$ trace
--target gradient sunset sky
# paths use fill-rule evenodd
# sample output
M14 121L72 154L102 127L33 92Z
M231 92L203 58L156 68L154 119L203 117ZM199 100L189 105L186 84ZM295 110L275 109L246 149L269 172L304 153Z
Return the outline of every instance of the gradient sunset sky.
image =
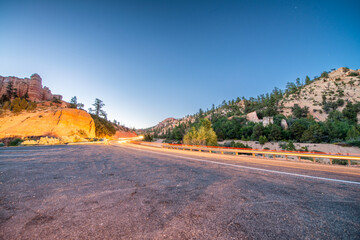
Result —
M253 1L120 1L20 1L0 1L0 76L28 77L37 72L43 79L43 84L51 89L53 93L60 94L68 101L75 95L88 109L96 98L103 100L110 120L116 119L130 127L140 128L153 126L165 118L170 117L178 118L221 103L241 96L249 97L268 92L275 87L284 88L287 82L300 78L319 76L322 71L344 66L354 69L360 68L360 1Z

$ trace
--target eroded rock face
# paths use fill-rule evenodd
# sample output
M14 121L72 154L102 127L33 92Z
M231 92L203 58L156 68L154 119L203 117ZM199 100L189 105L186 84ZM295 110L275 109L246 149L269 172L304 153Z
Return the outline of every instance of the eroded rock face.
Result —
M66 109L51 110L32 112L26 112L16 115L12 115L0 118L0 138L40 136L47 136L60 137L76 135L88 135L84 137L95 138L95 125L93 120L89 114L84 110L65 108Z
M269 125L274 123L273 118L274 117L264 117L262 121L264 127L268 126Z
M48 87L42 87L42 81L41 77L37 74L33 74L30 78L20 78L9 76L11 77L6 77L0 76L0 96L7 93L7 86L11 81L13 85L13 88L17 90L17 96L22 97L27 93L29 97L29 100L37 102L44 101L48 101L53 99L54 97L62 101L62 95L53 95Z
M257 115L256 111L252 112L251 112L246 115L247 120L253 122L257 123L260 122L260 121Z
M281 122L281 127L286 130L288 129L288 125L286 120L284 119L282 119Z

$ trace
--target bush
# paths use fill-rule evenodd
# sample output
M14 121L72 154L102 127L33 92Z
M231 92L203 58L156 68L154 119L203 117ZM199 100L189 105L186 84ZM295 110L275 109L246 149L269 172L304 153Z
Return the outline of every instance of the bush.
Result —
M249 145L245 144L244 144L240 142L231 141L230 146L230 147L237 148L246 148L251 149L251 147Z
M348 161L347 160L337 159L332 159L332 164L343 165L347 165L348 163Z
M270 140L272 140L277 141L282 139L282 128L280 126L273 124L271 127L269 136Z
M57 103L60 104L61 102L58 98L54 97L53 97L52 101L53 103Z
M352 146L359 147L360 149L360 137L352 139L346 141L346 143Z
M263 145L268 141L266 137L267 136L260 136L259 138L259 142L262 146Z
M17 146L21 144L22 140L20 138L16 138L12 140L9 145L12 146Z
M294 145L292 141L290 141L287 143L280 144L280 146L283 150L292 151L296 151L295 145Z
M360 75L356 72L352 72L347 76L357 76Z
M290 126L289 130L291 134L292 139L297 140L295 141L300 141L301 138L304 132L307 128L304 121L297 120Z
M329 76L328 77L328 72L324 71L321 75L320 77L323 78L328 78Z
M192 127L188 133L184 136L183 140L184 144L198 145L215 146L217 145L217 136L213 129L212 129L210 120L209 120L205 118L201 119L199 125L196 127Z
M253 128L253 132L251 138L256 141L259 140L260 136L262 136L264 133L264 128L262 124L256 124Z
M144 137L143 141L150 142L154 141L153 140L153 136L149 134L145 134Z

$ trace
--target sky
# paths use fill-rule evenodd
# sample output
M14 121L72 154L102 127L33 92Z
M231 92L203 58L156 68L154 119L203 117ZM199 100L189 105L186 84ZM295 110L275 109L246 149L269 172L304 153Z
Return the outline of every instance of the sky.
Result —
M244 96L252 97L269 92L275 87L284 88L287 82L300 78L319 76L321 72L340 67L360 68L360 1L333 1L329 0L305 1L286 0L260 1L255 0L221 1L154 0L132 1L78 1L0 0L0 76L28 77L36 72L43 78L43 85L48 86L54 94L62 94L64 100L69 101L73 95L89 109L97 97L105 103L104 109L110 120L115 119L129 127L144 128L153 126L167 117L179 118L219 104L224 100L229 100Z

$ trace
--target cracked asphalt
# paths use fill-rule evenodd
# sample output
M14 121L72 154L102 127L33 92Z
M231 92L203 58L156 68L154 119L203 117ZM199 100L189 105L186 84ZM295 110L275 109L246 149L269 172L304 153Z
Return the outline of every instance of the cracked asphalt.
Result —
M360 239L360 185L265 172L185 159L181 153L173 151L173 156L161 154L148 148L145 152L130 146L81 145L77 146L51 146L4 148L0 149L0 239ZM332 171L319 171L307 164L294 167L256 162L227 159L225 162L241 166L255 166L259 168L360 182L359 174L348 173L344 170L339 173ZM199 155L198 159L224 162L221 157L211 158L206 155Z

